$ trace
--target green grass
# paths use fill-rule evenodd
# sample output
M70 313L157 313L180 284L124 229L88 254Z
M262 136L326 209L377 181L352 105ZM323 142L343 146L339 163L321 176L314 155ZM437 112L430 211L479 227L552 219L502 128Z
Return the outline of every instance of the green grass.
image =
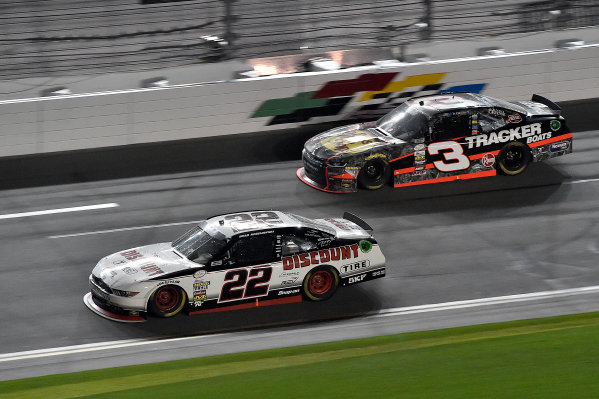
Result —
M0 382L0 398L194 398L361 398L527 398L593 398L599 395L599 313L585 314L403 334L280 349L210 357Z

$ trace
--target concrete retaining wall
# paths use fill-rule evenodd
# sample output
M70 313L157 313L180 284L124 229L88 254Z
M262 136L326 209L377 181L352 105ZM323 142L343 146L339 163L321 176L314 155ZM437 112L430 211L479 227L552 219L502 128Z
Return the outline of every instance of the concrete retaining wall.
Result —
M569 101L599 97L599 45L587 45L572 49L555 49L503 55L417 63L359 67L332 72L300 73L260 78L209 83L180 85L166 88L142 89L4 101L0 102L0 117L3 121L0 133L0 157L5 157L164 142L276 130L284 134L287 129L353 118L366 112L383 112L402 101L403 96L435 93L441 90L457 90L461 87L509 100L529 99L532 93L542 94L555 101Z

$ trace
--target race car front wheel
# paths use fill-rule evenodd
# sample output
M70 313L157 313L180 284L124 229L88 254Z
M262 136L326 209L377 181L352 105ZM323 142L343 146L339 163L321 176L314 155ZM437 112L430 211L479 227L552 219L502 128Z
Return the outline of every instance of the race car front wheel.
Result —
M337 272L333 268L324 266L312 269L306 276L303 283L303 292L305 297L313 301L322 301L330 298L335 292L339 284L339 277Z
M530 160L531 156L529 148L523 143L515 141L507 144L499 153L497 159L497 167L500 173L507 175L516 175L522 173L526 168Z
M380 158L373 158L375 159L368 160L361 169L358 175L358 182L361 187L372 190L380 188L389 181L391 171L388 163L384 160Z
M148 305L148 309L153 315L164 318L176 316L184 307L186 299L186 294L181 288L173 285L168 285L158 288L151 296Z

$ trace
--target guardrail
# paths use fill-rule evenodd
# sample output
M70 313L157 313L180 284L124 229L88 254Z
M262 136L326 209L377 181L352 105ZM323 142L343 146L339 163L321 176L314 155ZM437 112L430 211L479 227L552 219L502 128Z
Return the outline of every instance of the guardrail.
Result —
M0 136L0 157L46 153L170 141L294 128L300 126L361 117L372 118L394 107L410 96L448 91L475 91L510 100L529 99L532 93L542 94L554 101L567 101L599 97L599 45L585 45L567 49L558 49L405 64L399 63L358 67L330 72L298 73L211 83L177 85L165 88L152 88L1 101L0 110L3 126Z

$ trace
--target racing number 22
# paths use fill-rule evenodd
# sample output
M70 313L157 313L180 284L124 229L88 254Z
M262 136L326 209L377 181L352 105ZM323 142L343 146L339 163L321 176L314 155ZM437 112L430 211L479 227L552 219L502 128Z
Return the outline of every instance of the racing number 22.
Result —
M442 172L452 172L467 169L470 165L470 159L464 154L462 146L458 143L454 141L444 141L442 142L435 142L428 145L428 150L431 155L436 155L441 153L444 159L433 163L438 170Z
M221 293L219 298L219 302L237 300L244 298L249 298L267 295L272 272L271 267L249 269L249 274L247 269L240 269L228 271L225 276L225 282L222 287Z

